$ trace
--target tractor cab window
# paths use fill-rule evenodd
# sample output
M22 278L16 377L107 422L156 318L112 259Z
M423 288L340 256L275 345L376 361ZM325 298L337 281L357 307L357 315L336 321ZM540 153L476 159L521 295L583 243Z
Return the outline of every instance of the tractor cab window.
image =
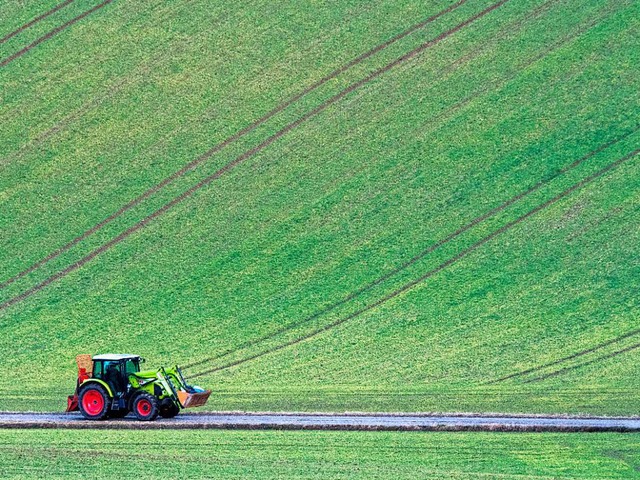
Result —
M121 361L102 361L102 379L110 385L114 392L123 392L125 386L123 381Z
M127 376L132 373L136 373L140 371L138 359L130 359L126 361L125 366L125 375L128 375Z
M121 375L120 365L120 361L103 361L103 378L107 381L117 381Z
M94 372L93 376L105 380L107 376L112 376L118 373L120 369L119 362L117 361L96 361L94 364Z

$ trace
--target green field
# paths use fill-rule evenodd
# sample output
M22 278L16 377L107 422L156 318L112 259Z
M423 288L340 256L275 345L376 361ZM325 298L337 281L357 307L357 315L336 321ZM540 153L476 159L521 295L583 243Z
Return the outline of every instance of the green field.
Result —
M32 478L37 476L51 478L106 478L129 476L135 471L136 478L341 478L454 479L595 479L638 478L640 439L637 435L456 433L366 432L186 431L24 431L0 430L0 442L4 451L0 462L4 478Z
M640 294L640 95L640 4L631 0L510 0L498 5L486 0L453 1L377 0L369 2L240 2L153 0L134 2L116 0L0 68L0 349L3 359L0 381L0 410L60 410L75 384L74 356L79 353L128 352L143 354L149 365L182 364L195 382L214 390L209 406L216 410L556 412L598 414L637 414L640 410ZM45 263L40 262L215 146L350 61L452 5L448 12L338 73L243 136L231 142ZM6 58L99 2L79 0L0 45L0 57ZM54 5L52 1L21 11L14 0L0 6L0 37ZM517 463L506 463L505 473L519 472Z

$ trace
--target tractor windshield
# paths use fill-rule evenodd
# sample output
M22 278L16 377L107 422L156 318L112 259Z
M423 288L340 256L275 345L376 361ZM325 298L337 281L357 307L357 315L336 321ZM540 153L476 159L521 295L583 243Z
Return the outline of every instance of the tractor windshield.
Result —
M128 375L132 373L136 373L140 371L138 359L128 359L125 364L125 375Z

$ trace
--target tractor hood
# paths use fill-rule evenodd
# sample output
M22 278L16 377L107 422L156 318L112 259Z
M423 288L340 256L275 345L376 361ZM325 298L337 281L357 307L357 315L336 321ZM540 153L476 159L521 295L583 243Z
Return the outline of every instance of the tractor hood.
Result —
M157 378L158 371L156 370L144 370L146 371L142 371L131 374L139 378L144 379Z

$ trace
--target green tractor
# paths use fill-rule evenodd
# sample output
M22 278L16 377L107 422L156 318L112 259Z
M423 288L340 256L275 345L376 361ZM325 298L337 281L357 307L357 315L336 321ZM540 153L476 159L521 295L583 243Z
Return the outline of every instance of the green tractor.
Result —
M108 418L122 418L132 411L139 420L148 421L156 419L158 415L167 418L175 417L182 408L202 406L208 401L211 391L187 384L181 371L177 366L165 369L141 371L139 366L145 360L137 355L119 354L93 355L77 355L76 360L78 367L78 377L75 393L68 397L67 412L80 411L85 418L92 420L102 420Z

